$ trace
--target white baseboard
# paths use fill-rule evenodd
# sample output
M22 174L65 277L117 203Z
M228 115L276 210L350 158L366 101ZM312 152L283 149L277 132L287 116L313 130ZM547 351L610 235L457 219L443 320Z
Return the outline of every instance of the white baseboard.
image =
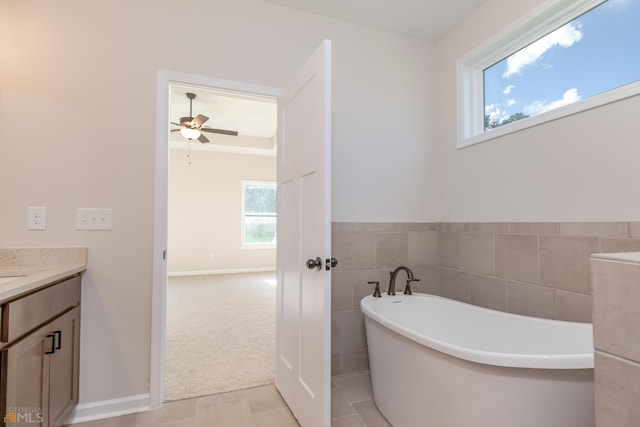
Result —
M258 267L256 268L248 268L228 269L210 270L188 271L181 271L169 272L166 274L170 277L188 276L205 275L233 274L242 273L267 272L271 272L276 271L276 267Z
M66 423L71 424L97 420L147 411L151 409L150 402L150 395L147 393L127 397L88 403L81 403L76 406L75 410L70 416Z

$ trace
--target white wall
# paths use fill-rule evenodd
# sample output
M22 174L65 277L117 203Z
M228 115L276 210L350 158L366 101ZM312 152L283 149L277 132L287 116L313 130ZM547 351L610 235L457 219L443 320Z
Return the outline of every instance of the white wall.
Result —
M507 0L492 0L437 44L438 130L437 136L439 177L438 217L444 221L596 221L637 220L640 216L640 199L638 195L640 147L639 141L640 129L640 100L637 96L456 151L456 60L542 3L542 0L511 1Z
M60 1L12 0L0 2L0 224L0 247L85 245L89 247L88 270L84 277L80 400L87 403L148 393L152 273L154 168L156 139L156 78L159 69L281 88L325 37L333 40L333 217L334 221L417 221L434 219L432 157L429 139L433 131L435 112L430 104L433 81L434 45L297 12L253 0L168 0ZM113 231L104 232L76 231L74 225L76 207L108 207L113 209ZM47 231L37 232L24 230L28 205L47 206Z
M276 261L276 249L241 249L241 180L276 181L277 157L196 151L191 151L191 164L189 164L186 150L171 149L169 170L168 251L167 264L169 273L212 271L222 272L227 271L259 269L275 269Z

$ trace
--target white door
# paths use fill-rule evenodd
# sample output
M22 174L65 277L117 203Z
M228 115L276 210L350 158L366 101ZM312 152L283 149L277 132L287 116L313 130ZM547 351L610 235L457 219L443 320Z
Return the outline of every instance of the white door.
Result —
M277 273L278 281L276 311L276 386L302 427L328 427L330 423L330 347L331 325L330 311L331 271L325 260L331 259L330 153L331 139L331 42L326 39L284 90L278 100L278 202ZM307 260L319 259L319 266L308 268Z

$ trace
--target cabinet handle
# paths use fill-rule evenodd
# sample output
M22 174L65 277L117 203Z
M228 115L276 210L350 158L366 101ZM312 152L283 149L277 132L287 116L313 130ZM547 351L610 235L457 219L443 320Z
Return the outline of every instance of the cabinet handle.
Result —
M54 339L55 351L61 349L61 335L62 331L60 330L52 332L55 335L57 335L57 346L55 343L55 336Z
M50 351L46 351L45 354L51 354L55 353L55 335L53 334L49 334L45 337L53 339L52 340L51 343L51 349Z

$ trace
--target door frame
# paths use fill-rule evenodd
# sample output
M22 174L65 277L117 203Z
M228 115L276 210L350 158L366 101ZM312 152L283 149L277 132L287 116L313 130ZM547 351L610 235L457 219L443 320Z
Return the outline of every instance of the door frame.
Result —
M279 88L244 83L158 69L156 87L156 138L154 192L153 260L150 354L149 393L149 403L151 408L161 407L164 399L164 377L166 334L166 314L167 270L166 255L168 236L168 196L170 112L169 101L170 84L181 84L230 90L278 98L281 92Z

